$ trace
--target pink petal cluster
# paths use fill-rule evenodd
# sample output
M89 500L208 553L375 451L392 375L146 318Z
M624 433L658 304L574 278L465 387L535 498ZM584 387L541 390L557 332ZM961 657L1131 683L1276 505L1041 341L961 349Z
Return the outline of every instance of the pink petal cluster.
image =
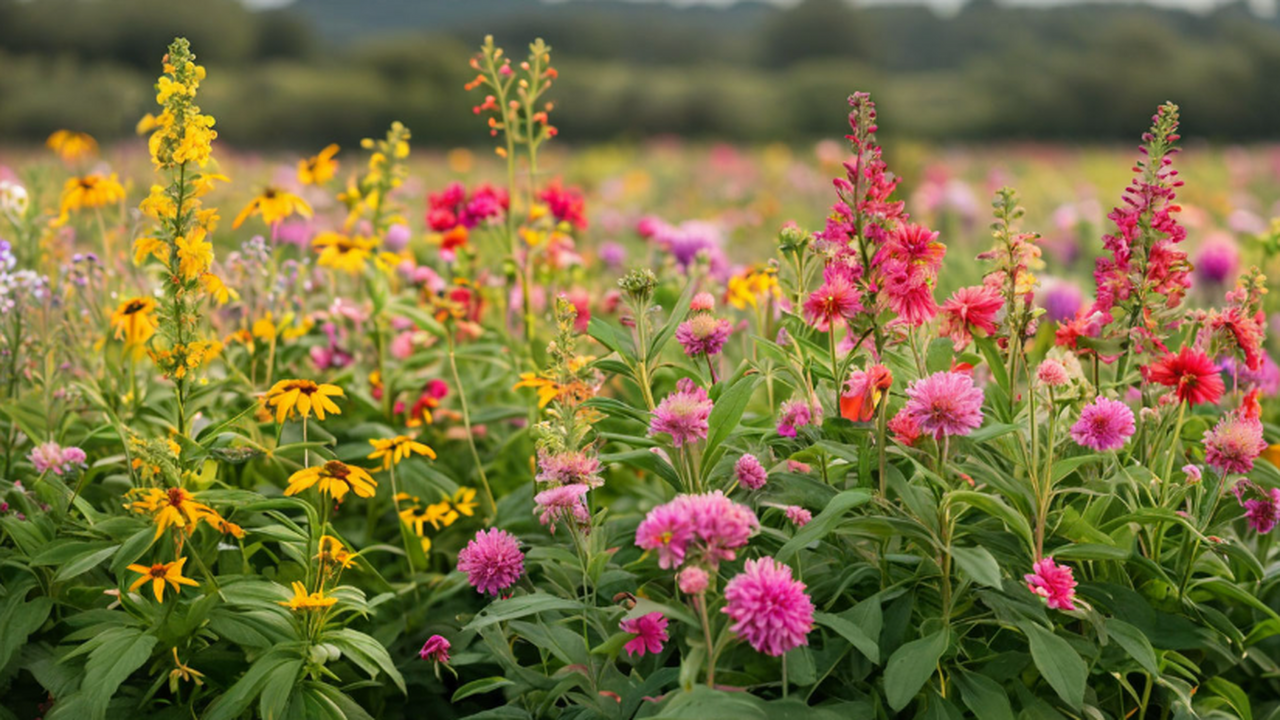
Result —
M709 584L709 574L703 569L696 566L687 566L677 574L677 583L681 591L686 594L693 595L700 594L706 590Z
M574 187L566 188L558 181L553 181L548 187L539 194L539 199L546 204L548 208L557 221L569 224L580 229L586 229L588 225L585 208L585 201L581 189Z
M643 656L646 652L655 654L663 650L663 644L669 639L667 628L669 623L668 619L659 612L652 612L641 616L622 620L620 624L621 630L635 636L623 646L629 656L634 655Z
M781 656L790 650L807 644L807 634L814 628L814 605L805 591L805 584L793 579L790 567L766 557L747 561L743 572L729 581L724 592L726 604L722 611L734 621L731 629L758 651L774 657Z
M898 320L914 327L918 327L933 318L939 310L932 292L946 247L937 240L939 234L918 224L900 224L889 235L874 261L879 266L883 281L881 290L889 306L898 316Z
M939 330L940 335L951 338L956 351L962 350L971 342L973 331L978 330L985 336L993 335L997 330L995 322L998 314L1004 305L1004 299L998 288L985 285L960 288L941 306L942 319Z
M432 635L424 644L419 653L420 658L424 660L430 660L440 663L448 663L450 659L449 652L451 648L450 642L446 639L439 635Z
M42 473L51 472L59 476L69 472L86 462L87 457L83 450L75 446L63 448L56 442L50 441L36 446L28 456L38 472Z
M778 434L784 437L796 437L798 428L809 425L817 425L821 420L821 408L802 399L794 399L783 403L780 409L780 415L777 427Z
M785 507L785 514L788 520L792 522L797 528L803 527L812 520L812 513L808 510L799 506L792 505Z
M1048 387L1055 388L1066 384L1070 378L1065 366L1060 361L1050 358L1043 361L1037 368L1037 377L1040 382Z
M549 526L550 532L554 534L556 522L573 522L581 529L590 526L590 516L583 498L590 489L587 484L576 483L567 485L557 485L538 493L534 499L536 507L535 512L542 511L539 519L541 524Z
M1127 440L1135 431L1135 419L1132 411L1125 403L1100 396L1082 410L1079 418L1070 430L1072 437L1078 445L1100 451L1114 450L1124 446Z
M1276 488L1266 491L1246 481L1237 484L1233 489L1241 506L1245 508L1245 517L1250 526L1259 534L1267 534L1275 527L1280 517L1280 488ZM1257 496L1245 499L1244 492L1247 486Z
M914 445L921 435L921 430L914 416L907 412L905 407L889 420L888 427L897 442L909 447Z
M428 196L427 224L433 231L444 232L460 225L469 229L475 227L485 221L501 219L509 207L509 199L506 190L486 184L477 185L468 196L465 186L455 181L438 193L433 193Z
M974 385L972 378L966 374L957 372L941 371L915 381L906 390L908 401L903 409L916 423L921 431L940 439L944 436L965 435L981 426L983 418L982 411L983 391Z
M767 471L755 456L750 454L743 454L735 464L735 476L740 485L750 490L758 490L766 484L768 478Z
M1252 471L1255 460L1268 446L1263 436L1263 427L1260 419L1261 411L1257 400L1259 391L1255 389L1247 395L1241 407L1223 416L1215 427L1205 433L1204 438L1206 463L1223 474L1244 474Z
M758 521L752 509L731 500L720 491L696 495L679 495L673 500L651 510L636 529L636 545L642 549L658 551L659 566L665 569L679 567L693 556L710 567L717 568L720 561L736 559L736 549L746 545L758 526Z
M696 442L706 438L709 429L708 420L713 407L712 402L704 389L698 386L690 378L682 378L677 385L677 390L663 399L655 410L649 429L651 435L666 433L672 437L672 445L677 448L686 443Z
M597 488L603 485L603 480L600 474L601 464L598 458L581 451L566 451L553 454L541 449L538 454L538 470L536 481L556 485L584 484L592 488Z
M504 530L493 528L481 531L458 553L457 569L467 574L469 583L480 593L496 595L510 587L520 578L524 571L524 559L516 537Z
M856 270L850 266L841 264L830 264L824 270L824 284L809 295L803 306L804 314L811 325L816 329L823 332L830 331L833 325L852 318L864 310L861 300L861 293L856 285Z
M1074 602L1076 582L1073 577L1073 571L1069 566L1056 564L1052 557L1046 557L1033 564L1033 573L1023 576L1030 590L1034 593L1046 599L1048 608L1071 611L1076 609Z
M699 312L680 324L675 333L675 337L688 357L712 357L719 354L728 340L732 331L732 324L726 319L718 318L706 312Z

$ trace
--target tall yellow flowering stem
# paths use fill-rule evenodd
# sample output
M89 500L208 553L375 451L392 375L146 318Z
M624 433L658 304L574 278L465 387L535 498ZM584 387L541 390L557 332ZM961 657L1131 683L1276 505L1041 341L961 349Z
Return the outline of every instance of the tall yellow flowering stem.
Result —
M462 385L457 367L454 334L454 328L447 326L445 334L448 351L448 358L454 384L459 396L461 411L468 443L486 499L492 512L492 519L496 520L497 514L496 502L475 443L465 389Z

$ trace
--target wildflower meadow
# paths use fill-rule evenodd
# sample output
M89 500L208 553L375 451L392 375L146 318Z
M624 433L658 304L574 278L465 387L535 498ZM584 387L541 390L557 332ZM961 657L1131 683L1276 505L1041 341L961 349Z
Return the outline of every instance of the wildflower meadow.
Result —
M477 150L429 151L431 127L369 127L360 146L319 146L308 156L240 153L201 85L220 70L181 37L154 50L154 105L131 142L103 145L75 128L50 127L47 145L0 156L0 719L735 718L1280 719L1280 403L1280 373L1267 340L1280 315L1267 278L1280 264L1280 151L1183 143L1179 106L1168 102L1130 120L1135 147L1064 152L1031 144L954 151L881 139L875 98L852 87L821 144L738 147L659 138L640 148L577 145L558 129L557 66L545 41L507 52L485 38L452 101L472 108Z

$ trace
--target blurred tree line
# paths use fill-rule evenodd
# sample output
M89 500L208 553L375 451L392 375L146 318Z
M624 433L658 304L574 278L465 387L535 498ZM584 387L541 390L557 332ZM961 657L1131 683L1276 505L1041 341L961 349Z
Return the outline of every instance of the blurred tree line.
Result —
M1129 139L1159 102L1170 98L1183 105L1188 135L1250 140L1280 136L1280 25L1232 4L1204 16L1143 6L1069 5L1044 9L1012 8L975 0L948 18L920 6L851 7L842 0L804 0L791 8L746 1L725 8L588 0L543 4L531 0L301 0L281 9L254 12L231 0L0 0L0 144L40 139L59 127L85 130L105 139L128 136L138 118L153 106L150 87L159 69L157 54L174 34L187 35L210 72L201 105L218 119L220 131L238 146L316 148L331 141L350 143L400 118L423 144L476 144L485 138L469 107L480 100L461 88L472 75L466 59L485 33L493 33L517 57L529 39L540 35L553 45L560 73L555 121L572 141L667 134L745 140L797 141L839 133L844 98L855 88L875 92L888 132L932 140L1010 138Z

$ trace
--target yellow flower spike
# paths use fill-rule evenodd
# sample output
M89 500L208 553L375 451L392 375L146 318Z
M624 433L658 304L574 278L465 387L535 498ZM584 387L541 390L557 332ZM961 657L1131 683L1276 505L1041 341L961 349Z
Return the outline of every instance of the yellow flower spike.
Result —
M332 606L337 602L337 598L326 598L321 590L310 594L303 582L294 581L291 586L295 596L287 601L279 601L278 604L294 611L309 611L322 609Z
M357 496L365 498L373 497L376 491L377 483L365 469L333 460L319 466L305 468L293 474L288 480L288 485L284 494L288 496L293 496L315 485L320 493L331 497L337 502L341 502L349 491L354 492Z
M267 187L242 210L233 223L233 228L239 228L246 219L253 215L260 215L262 219L267 225L271 226L295 214L309 219L312 215L312 210L309 204L299 196L274 187Z
M122 201L125 196L125 191L116 174L107 175L93 174L68 179L64 185L59 211L63 214L84 209L95 209Z
M98 144L93 137L85 133L69 131L64 129L51 133L45 144L66 162L72 162L81 158L96 155L98 151Z
M176 241L180 272L186 280L192 280L197 278L208 270L213 260L213 249L212 244L206 241L207 232L202 228L196 228L185 236L179 236Z
M154 314L156 303L154 299L149 297L136 297L123 301L112 314L110 322L116 339L123 339L128 348L139 347L147 342L156 332L158 324Z
M220 277L212 273L206 272L200 276L201 285L205 292L215 299L218 305L224 305L233 299L239 299L239 295L237 291L227 286Z
M422 455L434 460L438 457L432 448L407 436L400 435L387 439L374 439L368 440L375 450L366 457L370 459L382 459L382 469L387 470L414 454Z
M158 563L148 566L137 564L130 564L127 569L142 575L129 586L129 592L135 592L146 583L150 582L157 602L162 602L166 583L173 588L175 593L180 592L180 587L184 585L198 587L197 582L182 575L183 566L187 558L183 557L174 562L166 563Z
M275 409L277 422L282 423L289 417L295 414L302 417L309 417L313 410L317 419L323 421L327 413L336 415L342 412L331 398L345 396L344 391L337 386L329 384L319 384L309 380L299 379L288 379L277 382L265 395L267 406Z
M162 240L152 237L140 237L135 240L133 249L134 255L133 261L135 265L142 265L149 256L153 256L161 262L167 265L170 257L171 250L169 245Z
M298 164L297 175L299 182L305 185L323 185L334 177L338 168L338 162L333 159L339 150L339 146L335 144L330 144L317 155L307 159L300 160Z

